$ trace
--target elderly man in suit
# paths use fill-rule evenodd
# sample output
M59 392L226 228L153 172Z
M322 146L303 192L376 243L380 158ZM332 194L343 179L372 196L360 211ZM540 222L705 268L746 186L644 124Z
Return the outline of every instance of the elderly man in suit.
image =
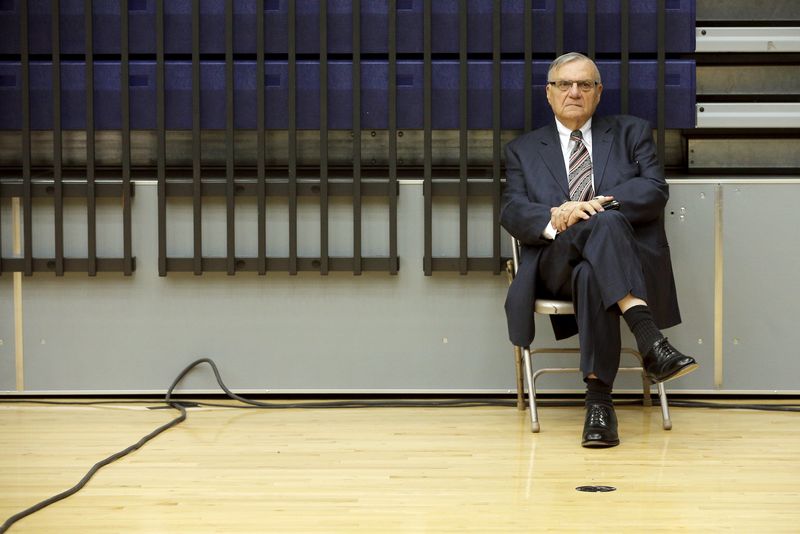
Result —
M537 297L568 299L575 304L575 316L550 316L558 340L578 333L581 353L581 367L587 387L585 421L582 438L583 447L611 447L619 444L617 421L610 394L620 363L620 314L633 332L649 378L656 383L676 378L697 369L697 361L675 349L659 330L679 324L680 319L668 245L664 228L664 208L668 198L668 187L657 159L650 123L631 116L593 117L603 89L596 63L580 53L568 53L556 59L549 68L546 95L555 116L555 122L517 138L506 146L507 182L502 201L501 224L522 243L519 271L507 294L506 307L510 339L516 346L529 346L534 338L533 303Z

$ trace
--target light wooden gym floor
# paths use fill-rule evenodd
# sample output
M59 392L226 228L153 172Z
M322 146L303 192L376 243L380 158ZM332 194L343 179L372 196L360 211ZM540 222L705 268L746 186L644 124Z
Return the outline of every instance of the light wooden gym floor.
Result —
M190 409L187 421L122 460L101 470L82 492L18 522L9 533L89 533L402 532L661 531L800 532L800 413L672 408L673 431L662 431L659 408L618 407L622 445L614 449L590 450L579 447L583 411L576 407L541 407L542 433L529 433L528 415L510 407L275 410ZM74 485L96 461L133 443L174 416L174 410L148 410L141 406L72 407L0 403L0 523L16 512ZM574 489L582 485L606 485L618 488L612 493L581 493Z

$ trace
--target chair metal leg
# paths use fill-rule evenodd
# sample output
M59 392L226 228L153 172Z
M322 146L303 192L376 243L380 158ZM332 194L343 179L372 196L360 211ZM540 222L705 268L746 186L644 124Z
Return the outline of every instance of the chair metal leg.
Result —
M657 385L661 408L662 416L662 425L664 430L671 430L672 426L669 410L668 402L666 392L663 383L658 383Z
M653 403L651 397L651 383L648 378L646 374L643 369L641 376L642 377L643 399L643 405L646 407L652 407Z
M535 379L533 378L531 358L531 354L529 348L523 349L525 373L525 377L528 387L528 398L530 410L531 431L535 433L539 433L540 427L538 420L538 413L535 398Z
M636 358L641 368L641 373L643 396L643 405L647 407L652 407L651 390L651 383L644 370L643 357L639 351L629 348L623 348L620 352L630 354Z
M523 373L522 351L520 347L514 346L515 368L516 373L517 407L519 411L524 411L526 407L524 396L525 385Z
M522 352L522 362L525 370L521 372L519 368L520 364L519 359L515 360L517 364L518 392L517 408L524 409L522 392L527 384L528 396L528 402L530 409L531 430L535 433L540 431L536 398L535 380L540 374L547 373L580 372L578 368L546 368L540 369L534 373L532 369L532 358L534 353L578 353L579 349L569 348L553 348L535 349L515 347L515 358ZM637 351L631 348L623 348L621 352L633 355L640 363L639 367L630 366L626 367L620 367L620 371L635 371L640 373L642 378L643 402L644 406L652 406L651 389L652 385L643 369L642 355ZM663 383L658 383L657 387L663 420L662 425L664 430L671 430L672 425L666 391Z

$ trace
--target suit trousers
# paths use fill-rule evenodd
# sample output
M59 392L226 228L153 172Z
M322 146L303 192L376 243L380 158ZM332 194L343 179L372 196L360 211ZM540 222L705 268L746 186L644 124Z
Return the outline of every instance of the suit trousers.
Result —
M646 285L634 231L627 219L618 211L609 210L595 214L589 219L577 223L557 235L555 239L544 248L539 259L537 289L544 296L572 301L574 305L581 353L581 369L585 378L592 373L609 386L613 385L620 363L620 311L616 303L629 293L646 301Z

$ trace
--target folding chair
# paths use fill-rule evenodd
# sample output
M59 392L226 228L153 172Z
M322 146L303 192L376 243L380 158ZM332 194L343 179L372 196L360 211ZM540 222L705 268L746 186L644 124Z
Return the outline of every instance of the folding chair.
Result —
M544 348L532 349L528 347L514 347L517 381L517 407L521 410L525 410L524 390L527 382L528 403L530 407L531 432L539 432L540 426L536 401L536 391L535 387L536 379L543 374L550 373L581 372L579 368L575 367L569 368L563 367L543 368L533 371L532 359L535 354L551 353L560 354L580 354L580 348ZM544 315L556 315L575 314L573 304L569 301L546 299L536 299L533 312ZM650 395L651 383L644 370L642 354L633 348L622 348L621 353L630 354L638 360L639 366L621 366L618 371L627 372L633 371L640 373L642 380L643 402L645 406L652 406ZM666 393L663 383L658 383L657 387L661 408L663 428L669 431L672 427ZM513 259L507 261L507 271L510 285L519 268L519 244L518 239L511 237L512 245Z

